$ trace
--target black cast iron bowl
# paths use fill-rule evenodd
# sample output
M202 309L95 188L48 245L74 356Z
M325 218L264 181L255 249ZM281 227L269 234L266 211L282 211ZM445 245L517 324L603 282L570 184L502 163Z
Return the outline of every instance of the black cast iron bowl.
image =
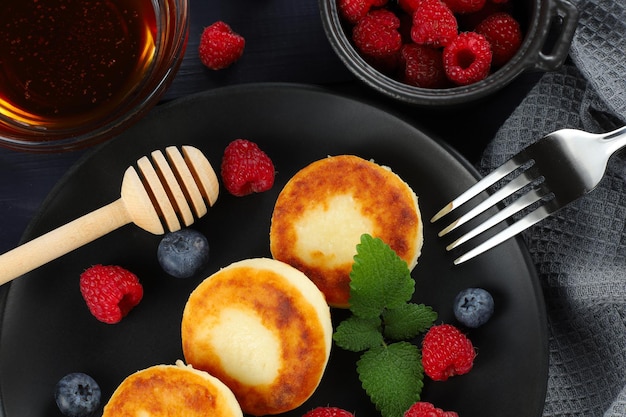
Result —
M375 69L364 60L351 42L351 27L343 22L338 12L337 0L319 0L320 11L325 33L332 47L349 70L360 80L375 90L394 99L417 105L439 107L469 103L485 97L503 88L525 71L552 71L561 66L566 58L578 23L578 9L567 0L512 0L516 18L520 21L524 35L523 41L518 51L509 62L482 80L471 85L440 89L430 89L411 86L391 78Z

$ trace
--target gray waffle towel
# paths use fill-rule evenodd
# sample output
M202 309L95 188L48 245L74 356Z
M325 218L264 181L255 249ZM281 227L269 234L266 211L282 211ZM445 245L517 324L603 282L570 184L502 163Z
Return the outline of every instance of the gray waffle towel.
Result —
M548 312L550 360L547 398L544 408L544 416L626 416L626 150L612 157L605 177L596 190L523 233L541 280ZM571 59L561 70L545 74L500 130L485 151L478 169L485 175L523 148L549 132L562 128L576 128L594 132L603 132L626 124L626 0L579 0L576 4L580 11L580 20L570 52Z

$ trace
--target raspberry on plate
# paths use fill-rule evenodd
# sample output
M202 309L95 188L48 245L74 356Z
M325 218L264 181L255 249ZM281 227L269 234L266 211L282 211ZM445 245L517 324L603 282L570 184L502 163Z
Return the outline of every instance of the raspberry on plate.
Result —
M143 296L143 288L135 274L119 266L111 265L107 266L95 265L84 271L80 276L80 291L91 313L100 321L109 324L118 323L133 308L140 302Z
M366 56L379 59L395 55L400 49L402 45L402 39L399 31L400 25L400 19L392 12L386 9L378 9L370 12L353 27L352 38L355 45L360 52Z
M87 417L92 415L100 405L101 397L101 389L95 380L90 376L81 372L75 372L66 375L57 382L55 390L55 401L62 414L69 417Z
M444 381L453 376L466 374L472 369L474 359L476 355L472 342L455 326L448 324L443 324L432 326L426 334L422 342L422 362L425 374L435 381Z
M335 407L331 407L325 406L327 407L318 407L309 411L302 416L305 417L354 417L353 413L351 413L343 409Z
M238 139L231 142L225 149L221 166L221 175L226 189L232 194L236 196L244 196L255 192L257 193L267 191L273 186L275 174L275 171L273 163L267 154L260 149L256 143L243 139Z
M412 44L404 44L401 50L400 60L404 72L403 81L407 84L425 88L442 88L446 86L447 80L443 65L443 59L441 50L422 45Z
M198 52L201 62L210 69L217 70L227 68L235 62L242 56L245 45L245 39L240 35L234 32L229 25L222 21L218 21L205 28L201 36Z
M415 43L429 45L435 47L447 46L458 34L458 24L455 16L448 6L440 0L421 0L413 15L413 22L411 30L411 38Z
M433 404L428 402L421 401L414 404L404 413L404 417L458 417L457 413L453 411L445 411L439 408L436 408Z
M491 68L492 54L490 44L484 36L474 32L462 32L445 47L443 53L444 67L447 77L453 82L458 85L466 85L474 83L486 78L489 73Z
M501 66L508 62L515 54L521 45L522 41L522 33L520 25L515 18L509 14L504 12L500 12L491 15L484 20L476 27L475 31L484 36L490 44L493 56L492 60L493 66Z

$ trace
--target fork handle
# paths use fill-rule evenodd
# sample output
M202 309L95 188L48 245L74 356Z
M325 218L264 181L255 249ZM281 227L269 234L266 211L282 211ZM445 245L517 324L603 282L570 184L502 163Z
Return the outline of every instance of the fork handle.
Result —
M602 138L607 149L608 155L611 155L626 146L626 126L622 127L602 135Z
M101 208L91 212L51 231L0 255L0 286L51 261L60 257L130 222L130 218L122 199L119 199Z

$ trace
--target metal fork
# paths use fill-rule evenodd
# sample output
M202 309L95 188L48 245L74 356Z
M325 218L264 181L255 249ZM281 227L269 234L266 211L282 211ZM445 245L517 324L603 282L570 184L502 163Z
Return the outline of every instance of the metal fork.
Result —
M496 246L542 220L595 188L604 175L609 158L617 151L626 145L626 126L604 134L594 134L574 129L562 129L547 135L514 156L448 204L431 219L433 223L469 201L498 182L508 182L473 208L453 221L439 233L440 238L471 220L493 206L506 200L508 204L485 221L452 242L445 249L449 251L482 234L494 226L525 209L529 212L506 228L455 259L454 264L460 264Z

